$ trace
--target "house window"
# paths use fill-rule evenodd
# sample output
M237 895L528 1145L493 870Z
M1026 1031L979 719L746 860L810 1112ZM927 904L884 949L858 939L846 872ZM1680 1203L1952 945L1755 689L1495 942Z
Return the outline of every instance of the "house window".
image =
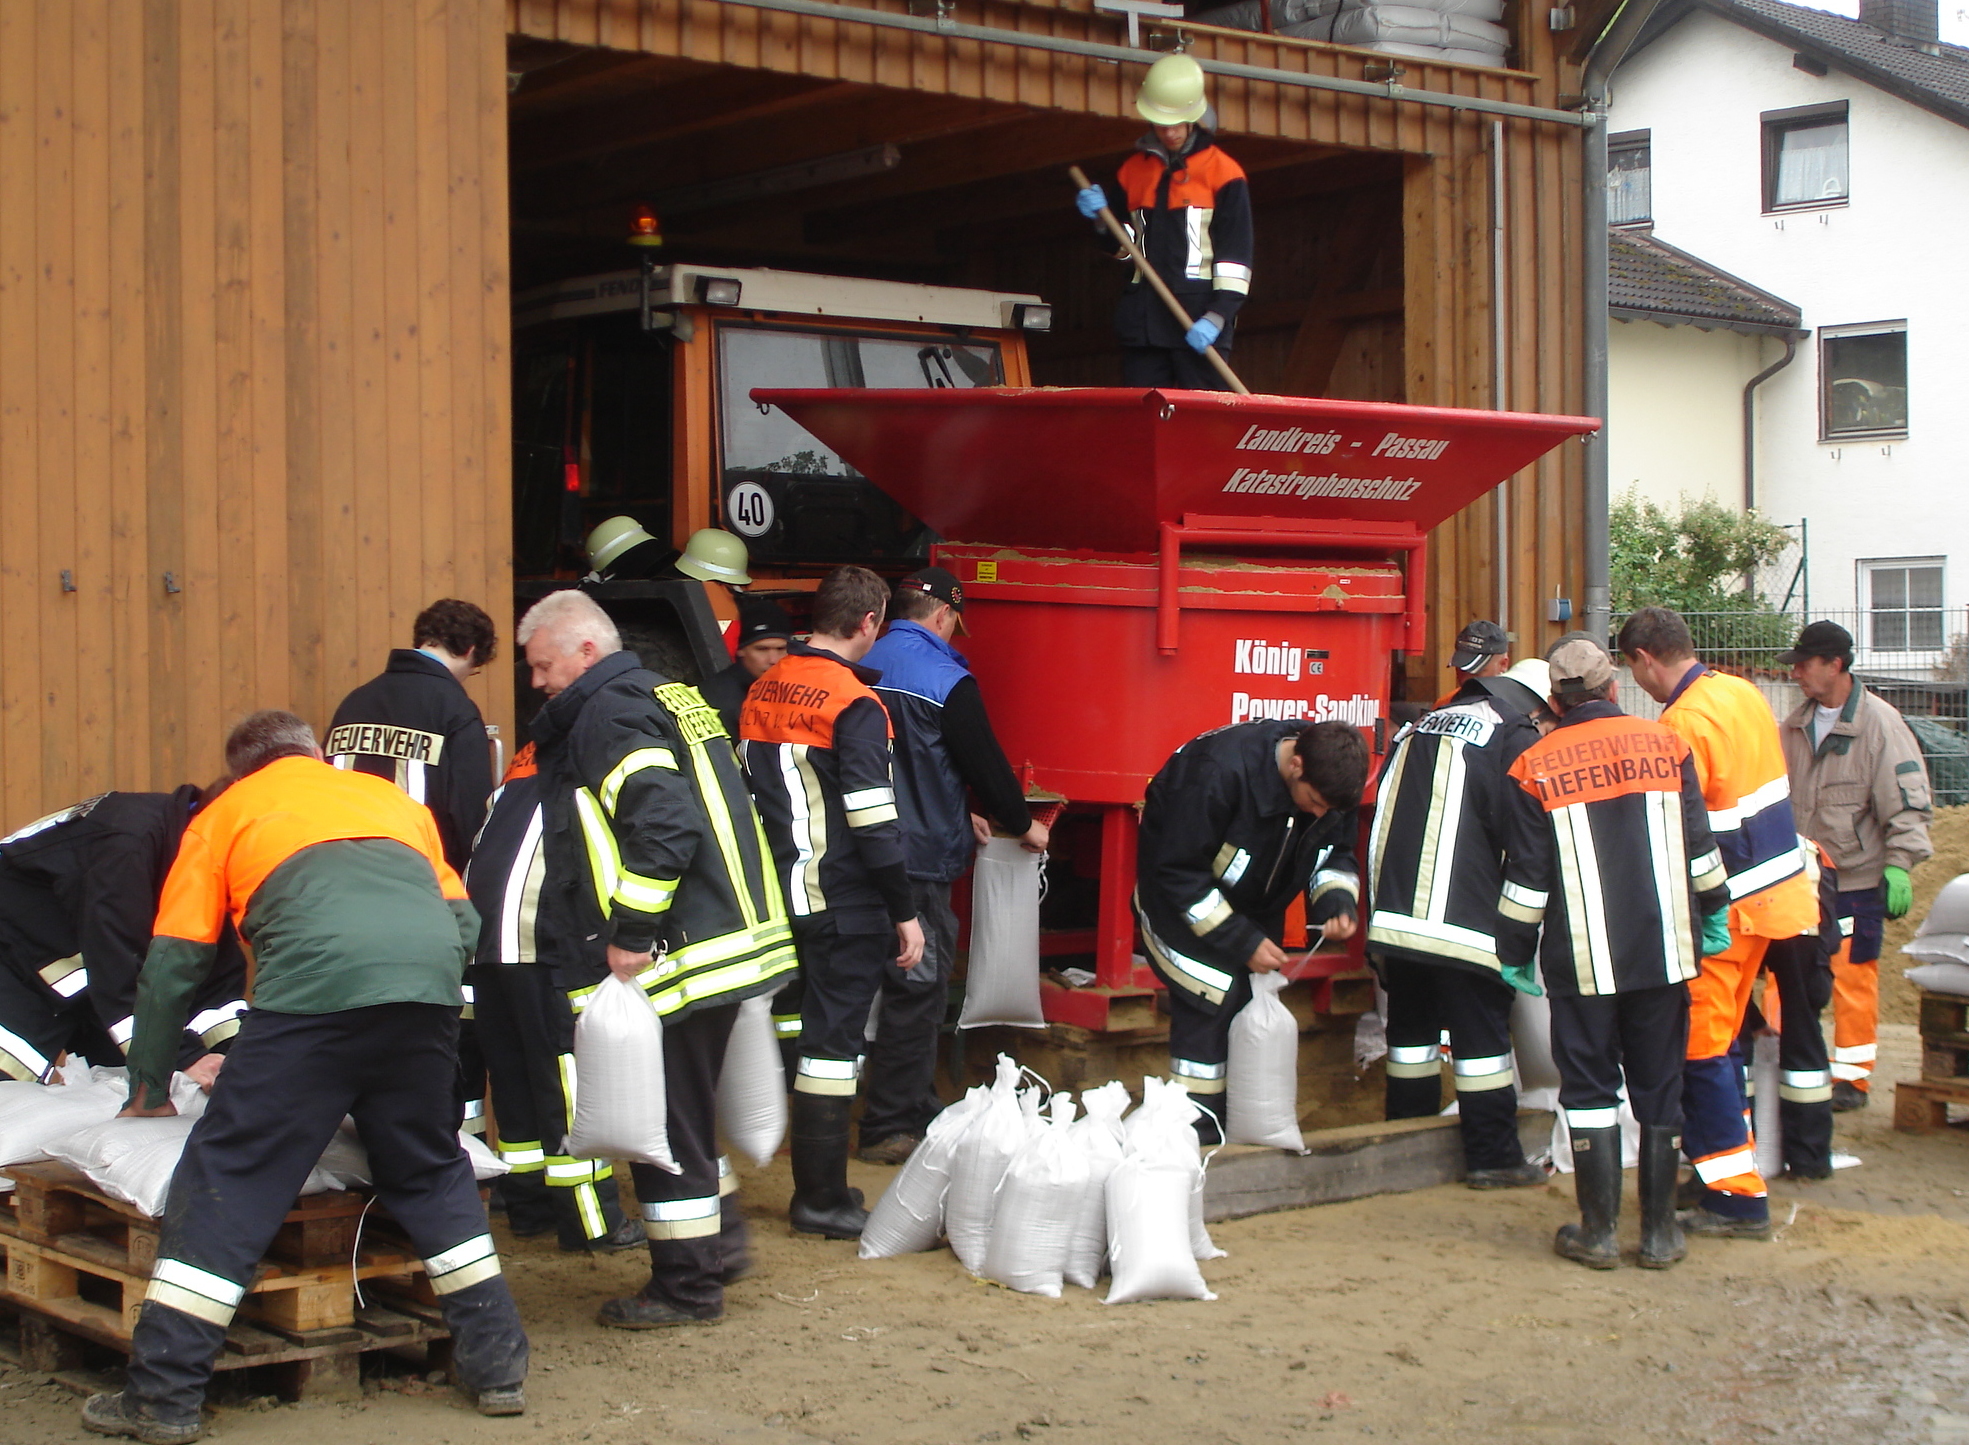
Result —
M1861 563L1867 594L1869 643L1872 650L1881 652L1936 652L1944 647L1943 602L1943 559L1939 558L1867 560Z
M1647 223L1652 220L1650 131L1639 130L1611 135L1608 141L1608 206L1610 223L1617 226Z
M1847 105L1843 102L1763 113L1762 120L1763 150L1763 208L1767 213L1795 208L1845 204L1850 194Z
M1822 441L1903 436L1908 430L1906 322L1894 321L1820 329L1821 416Z

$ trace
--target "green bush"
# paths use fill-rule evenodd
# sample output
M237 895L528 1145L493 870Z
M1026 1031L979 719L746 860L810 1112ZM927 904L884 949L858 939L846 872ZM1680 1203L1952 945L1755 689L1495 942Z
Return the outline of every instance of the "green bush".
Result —
M1625 614L1649 605L1670 607L1685 614L1769 612L1769 602L1744 589L1742 578L1776 562L1794 543L1788 531L1755 513L1735 513L1712 499L1693 501L1685 497L1674 513L1630 490L1610 510L1610 584L1613 611Z

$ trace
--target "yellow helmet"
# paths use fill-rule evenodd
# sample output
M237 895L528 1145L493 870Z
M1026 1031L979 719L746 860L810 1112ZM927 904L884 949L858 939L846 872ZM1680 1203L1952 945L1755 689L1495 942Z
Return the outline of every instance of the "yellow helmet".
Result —
M734 586L748 585L752 580L747 572L748 552L744 543L730 532L715 528L702 528L692 534L676 564L680 572L703 581L718 582Z
M656 540L633 518L623 514L606 520L594 528L587 538L586 549L591 566L597 573L605 573L612 564L631 548Z
M1202 118L1207 109L1204 72L1198 61L1186 54L1170 54L1156 61L1150 68L1138 92L1135 103L1138 113L1153 125L1166 126L1193 123Z

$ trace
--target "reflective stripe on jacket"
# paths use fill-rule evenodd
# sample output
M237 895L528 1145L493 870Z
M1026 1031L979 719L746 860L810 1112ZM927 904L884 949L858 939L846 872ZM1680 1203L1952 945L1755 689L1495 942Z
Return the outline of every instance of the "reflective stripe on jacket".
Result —
M1731 898L1730 925L1733 933L1769 938L1793 938L1816 928L1819 911L1815 889L1806 876L1806 858L1800 847L1775 717L1760 691L1746 680L1699 666L1687 673L1659 719L1689 745L1708 814L1709 829L1728 871Z
M1195 318L1212 311L1225 322L1218 349L1229 350L1235 318L1251 287L1255 237L1248 182L1242 168L1199 126L1189 151L1171 159L1151 131L1117 170L1117 187L1143 255ZM1171 347L1181 345L1183 332L1167 308L1137 276L1126 288L1116 315L1122 344Z

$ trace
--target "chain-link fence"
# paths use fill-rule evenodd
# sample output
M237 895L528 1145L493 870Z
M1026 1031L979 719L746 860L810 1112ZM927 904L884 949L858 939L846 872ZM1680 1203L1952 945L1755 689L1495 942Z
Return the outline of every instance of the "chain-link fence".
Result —
M1803 610L1685 614L1698 656L1714 667L1745 677L1757 686L1780 719L1805 701L1787 667L1776 660L1790 646L1807 620L1833 620L1855 637L1854 677L1901 711L1924 751L1937 806L1969 805L1969 608L1912 608L1803 614ZM1654 718L1662 709L1621 670L1621 701L1627 711ZM1626 618L1614 617L1615 636Z

